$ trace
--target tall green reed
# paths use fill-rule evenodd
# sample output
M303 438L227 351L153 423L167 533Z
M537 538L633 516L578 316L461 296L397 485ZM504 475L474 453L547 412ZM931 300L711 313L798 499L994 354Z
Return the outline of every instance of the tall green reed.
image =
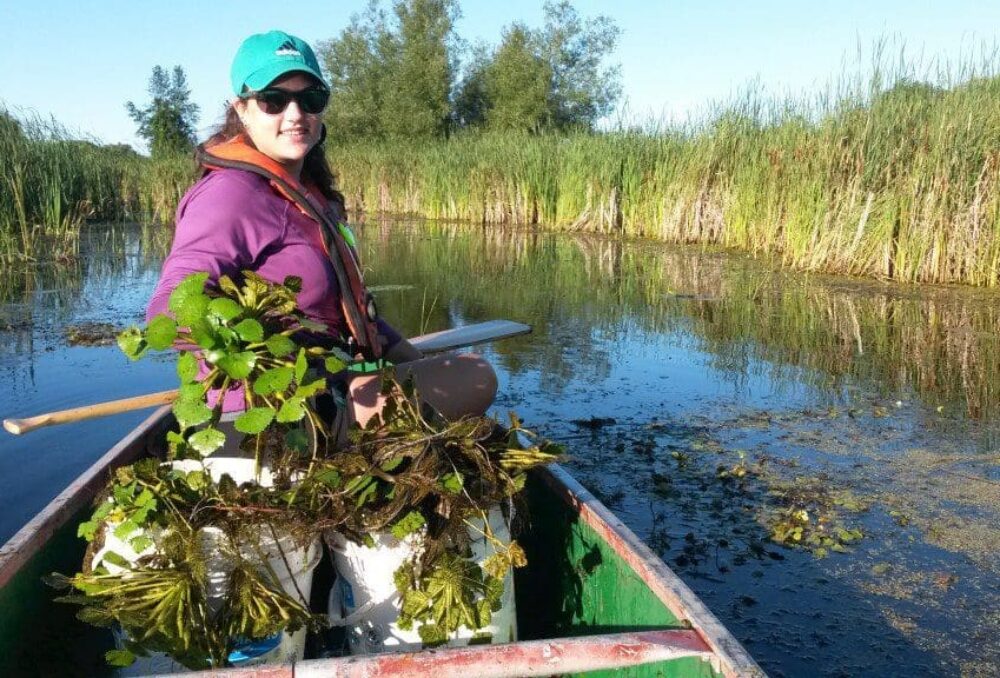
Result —
M890 61L885 43L875 47L872 64L808 97L776 98L754 88L690 121L591 133L545 134L460 133L443 140L352 141L331 139L326 146L352 210L470 221L486 224L537 224L550 229L610 233L675 242L719 245L778 259L789 267L911 282L954 282L982 286L1000 285L1000 93L1000 58L993 52L955 64L923 64L904 55ZM36 120L18 121L0 112L0 258L32 258L40 233L53 234L66 250L83 220L133 218L169 221L182 194L195 178L193 163L186 156L152 161L125 150L102 148L85 141L74 141L55 123Z
M42 256L59 258L72 257L77 253L79 228L87 220L114 221L126 219L170 219L181 194L194 179L194 163L187 157L152 161L123 146L105 147L87 140L76 139L55 121L29 116L17 118L0 107L0 263L37 259Z
M1000 78L1000 62L994 53L954 66L890 60L878 45L872 66L854 77L844 77L813 97L794 99L772 97L754 88L694 121L643 130L621 129L595 134L582 133L530 135L463 133L444 140L329 143L330 155L353 209L464 220L487 224L539 224L552 229L613 233L678 242L717 244L779 259L789 267L911 282L954 282L985 286L1000 285Z

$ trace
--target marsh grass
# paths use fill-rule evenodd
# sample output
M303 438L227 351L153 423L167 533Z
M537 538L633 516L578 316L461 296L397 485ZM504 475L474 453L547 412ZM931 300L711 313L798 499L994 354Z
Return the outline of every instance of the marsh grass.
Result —
M994 50L955 64L924 63L902 52L890 59L887 43L876 44L870 61L809 97L776 97L754 87L686 122L627 127L596 133L542 134L494 134L466 132L437 140L357 141L330 139L326 148L352 210L489 224L535 224L549 229L617 234L673 242L718 245L776 259L792 268L912 282L962 283L990 287L1000 284L1000 102L1000 58ZM84 220L130 217L170 222L180 197L195 178L194 166L186 156L153 162L129 151L73 140L55 123L0 116L0 257L34 257L40 232L54 236L57 249L72 250L73 235Z
M0 120L0 175L5 185L0 193L0 247L7 258L35 259L39 252L40 238L46 237L48 251L60 256L75 254L76 233L81 223L90 216L102 215L115 216L120 204L115 195L115 184L124 162L108 153L101 153L93 143L70 140L55 124L36 119L17 120L5 114ZM119 171L111 171L116 160Z
M122 146L100 146L90 141L76 139L55 121L28 116L16 117L0 107L0 245L0 262L8 265L18 260L29 261L43 258L70 259L78 255L79 229L88 220L104 221L170 219L180 196L193 179L193 162L185 156L153 162Z
M446 140L328 144L352 209L493 224L537 224L553 229L623 234L674 242L716 244L778 259L793 268L913 282L953 282L994 287L1000 281L1000 84L995 53L956 66L910 63L904 55L890 67L882 46L863 75L842 79L814 97L796 100L772 97L754 88L692 122L644 129L562 135L460 134Z

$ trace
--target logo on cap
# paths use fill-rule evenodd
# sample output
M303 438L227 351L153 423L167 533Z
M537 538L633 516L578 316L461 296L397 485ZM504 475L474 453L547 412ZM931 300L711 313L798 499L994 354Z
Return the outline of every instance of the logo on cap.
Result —
M287 40L275 51L275 55L282 56L293 56L302 57L301 53L295 46L291 40Z

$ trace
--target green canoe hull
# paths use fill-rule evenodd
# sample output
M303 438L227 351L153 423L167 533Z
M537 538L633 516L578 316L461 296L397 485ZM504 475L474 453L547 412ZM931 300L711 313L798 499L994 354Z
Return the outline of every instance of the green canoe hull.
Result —
M552 672L594 677L617 676L684 678L726 676L763 676L763 672L701 602L657 557L564 470L558 467L533 474L528 484L527 528L518 538L527 552L529 565L516 572L515 587L517 602L519 642L506 646L480 646L430 653L415 653L407 667L410 675L448 675L445 663L462 659L465 675L488 675L474 667L508 666L508 672L490 675L516 675L520 661L526 672L541 659L564 651L574 662L552 665ZM110 633L75 620L75 607L53 602L56 593L40 580L50 572L74 573L80 566L86 543L76 536L76 525L89 514L93 497L109 470L156 449L171 419L163 408L105 456L0 550L0 675L98 675L108 672L102 653L111 647ZM360 675L344 670L334 659L303 661L286 675L297 675L307 666L324 675ZM398 660L370 659L369 675L399 672ZM574 672L572 666L602 666L615 668ZM251 675L251 669L232 669L233 675ZM641 663L658 656L677 656L669 660Z

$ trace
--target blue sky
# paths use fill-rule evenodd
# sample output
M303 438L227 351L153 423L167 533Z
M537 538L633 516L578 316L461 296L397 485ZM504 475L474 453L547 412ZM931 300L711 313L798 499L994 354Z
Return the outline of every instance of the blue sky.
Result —
M576 0L575 5L584 17L602 13L614 19L623 32L613 60L622 64L624 93L633 117L684 117L756 81L772 92L797 95L818 90L833 77L855 67L858 45L868 49L881 37L904 43L910 54L954 60L964 53L996 44L1000 30L1000 2L981 0L924 1L910 0L811 2L788 0L616 1ZM229 63L240 41L251 33L278 27L313 42L337 35L365 0L262 2L255 0L171 0L70 2L66 0L0 0L0 24L8 28L0 45L0 100L10 107L53 116L68 127L109 142L138 143L123 104L129 99L144 104L149 73L154 65L183 65L202 115L200 125L204 129L216 121L227 96ZM497 42L503 27L516 19L537 27L541 22L542 2L525 0L464 0L458 31L465 40Z

